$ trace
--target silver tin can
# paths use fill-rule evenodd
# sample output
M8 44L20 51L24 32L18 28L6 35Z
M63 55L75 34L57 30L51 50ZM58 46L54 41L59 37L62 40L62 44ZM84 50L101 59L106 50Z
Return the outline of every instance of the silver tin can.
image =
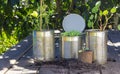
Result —
M73 58L78 59L78 52L81 48L81 44L80 46L81 42L81 37L79 36L72 37L62 36L62 58L70 59Z
M50 61L54 60L54 31L50 30L51 31L33 31L33 54L36 61Z
M91 50L93 50L94 54L93 60L97 62L99 64L105 64L107 61L107 31L100 31L96 29L94 30L86 30L86 47L90 49Z

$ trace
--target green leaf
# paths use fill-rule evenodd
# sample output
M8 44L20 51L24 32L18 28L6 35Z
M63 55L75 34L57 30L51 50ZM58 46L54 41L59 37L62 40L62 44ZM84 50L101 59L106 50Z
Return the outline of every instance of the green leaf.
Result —
M36 1L34 0L29 0L33 3Z
M90 20L93 20L94 15L91 15L90 18Z
M65 32L60 34L63 36L69 36L69 32Z
M31 13L32 16L37 18L38 16L38 12L37 11L33 11L33 13Z
M103 15L108 15L108 10L104 10L103 13Z
M93 22L89 20L88 19L88 24L87 24L89 28L91 28L93 24Z
M92 13L97 13L98 12L98 8L97 7L93 7L92 9Z
M114 7L110 10L111 13L115 13L117 9Z
M70 32L66 32L62 33L62 36L70 36L71 37L76 36L80 36L81 33L77 31L68 31Z
M97 1L95 5L96 6L99 8L101 5L101 1Z
M102 16L103 13L100 9L99 15Z
M95 14L95 21L97 18L97 14Z

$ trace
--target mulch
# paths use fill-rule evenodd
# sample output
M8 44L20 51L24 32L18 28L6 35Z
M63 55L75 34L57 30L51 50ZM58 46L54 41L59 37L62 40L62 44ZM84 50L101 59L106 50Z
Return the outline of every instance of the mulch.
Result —
M35 62L36 67L37 66L41 66L41 68L45 68L49 69L53 68L51 69L55 68L53 69L60 71L59 69L63 69L61 70L65 69L66 70L67 68L67 71L71 71L72 70L77 71L77 74L86 73L84 72L98 71L100 74L101 69L105 69L105 67L96 63L88 64L90 63L84 63L79 60L73 59L69 59L65 60L67 59L61 59L63 60L59 60L44 62Z

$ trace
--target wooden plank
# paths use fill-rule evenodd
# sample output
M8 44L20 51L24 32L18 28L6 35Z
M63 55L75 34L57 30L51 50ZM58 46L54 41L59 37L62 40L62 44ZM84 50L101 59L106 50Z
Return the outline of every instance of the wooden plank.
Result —
M37 74L35 73L39 74L38 68L39 70L40 66L36 66L33 59L33 50L31 49L25 54L21 56L24 56L20 58L22 59L20 59L16 62L17 63L13 65L13 67L9 69L6 73L7 74L13 74L11 73L16 74ZM56 36L55 38L55 42L58 42L56 40ZM55 45L55 47L56 47L56 46ZM57 46L57 48L58 48L58 47Z
M20 59L21 56L25 53L26 53L27 50L30 50L28 49L32 47L32 36L31 35L29 36L24 39L19 43L15 46L9 49L7 52L0 56L0 73L3 74L11 67L12 67L13 63L14 65L18 59Z
M1 69L0 68L1 72L0 70L1 74L7 73L5 74L9 73L8 74L16 73L14 74L20 73L24 73L22 72L26 73L27 72L28 73L33 72L37 72L37 69L40 67L35 66L27 67L26 65L30 64L27 62L30 61L30 60L31 59L32 59L32 54L30 53L33 53L32 48L29 53L28 55L28 53L26 54L25 53L28 51L26 48L30 46L31 48L32 40L32 36L29 36L26 38L14 47L12 48L8 51L2 56L0 57L7 56L9 57L7 58L1 58L0 61L2 66L0 67ZM21 59L21 56L23 56L23 54L25 54L24 56L25 56L23 59L23 57ZM29 59L26 59L26 56L28 57L30 57L30 58L30 59ZM19 62L17 65L16 62ZM14 50L15 49L17 50ZM15 52L12 52L13 51ZM6 63L8 64L5 64Z
M20 57L22 58L18 60L14 66L13 64L13 67L9 69L6 73L7 74L36 74L38 72L38 68L40 67L36 66L35 66L33 57L31 56L34 56L30 53L32 53L32 48L22 57Z

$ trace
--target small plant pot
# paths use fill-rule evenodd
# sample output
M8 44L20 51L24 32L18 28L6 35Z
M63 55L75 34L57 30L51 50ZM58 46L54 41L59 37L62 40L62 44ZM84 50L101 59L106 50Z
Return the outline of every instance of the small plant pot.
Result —
M36 62L43 61L50 61L54 60L54 32L51 30L47 30L49 31L33 31L33 54Z
M79 36L72 37L66 36L62 36L62 58L67 59L78 59L78 50L82 49L81 48L81 37Z
M85 50L87 51L84 51L80 53L79 54L79 60L80 60L85 63L90 63L90 65L93 61L93 51L89 50Z

